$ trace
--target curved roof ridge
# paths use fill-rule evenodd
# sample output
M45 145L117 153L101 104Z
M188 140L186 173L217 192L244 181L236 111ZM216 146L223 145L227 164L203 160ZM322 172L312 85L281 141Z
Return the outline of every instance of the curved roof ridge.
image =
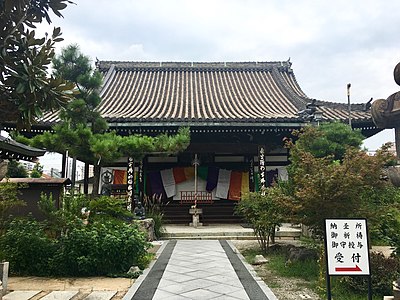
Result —
M115 65L113 64L111 64L107 71L107 72L104 77L102 84L100 88L101 92L100 93L100 97L102 97L110 84L110 83L116 72L115 71Z
M260 62L256 61L242 62L167 62L169 61L161 62L154 62L132 61L99 61L97 64L98 69L102 71L106 71L113 66L117 69L127 70L130 69L147 69L160 70L167 69L165 70L178 69L198 69L203 70L207 69L214 70L234 70L238 69L242 70L247 69L259 69L257 70L265 69L270 70L274 68L281 68L291 72L291 63L288 61L276 61L266 62L268 61Z
M316 99L316 104L323 107L329 108L342 109L347 110L348 108L348 103L340 102L331 102L323 100L320 100ZM369 110L366 103L351 103L351 108L357 110L365 111Z
M283 75L279 72L283 70L272 70L272 75L276 81L276 83L280 88L281 90L293 105L299 110L304 108L308 101L312 99L301 97L293 91L293 90L287 83L282 76Z

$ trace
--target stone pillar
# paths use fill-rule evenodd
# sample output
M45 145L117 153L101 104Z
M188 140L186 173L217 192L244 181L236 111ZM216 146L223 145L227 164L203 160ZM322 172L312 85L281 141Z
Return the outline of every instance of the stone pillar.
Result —
M2 283L1 288L2 286L2 290L0 294L0 295L4 295L5 294L7 290L8 280L9 266L9 262L3 262L1 263L0 264L0 280Z

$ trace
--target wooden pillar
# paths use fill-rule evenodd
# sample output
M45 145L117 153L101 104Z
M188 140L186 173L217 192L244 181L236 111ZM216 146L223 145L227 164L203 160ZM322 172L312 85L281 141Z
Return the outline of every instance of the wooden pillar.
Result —
M62 165L61 176L62 178L66 178L66 162L67 156L66 158L66 153L63 153L62 156Z
M85 162L84 167L84 193L86 196L89 192L89 163Z
M73 157L72 166L72 171L71 176L72 186L74 190L76 179L76 168L77 158L75 157Z

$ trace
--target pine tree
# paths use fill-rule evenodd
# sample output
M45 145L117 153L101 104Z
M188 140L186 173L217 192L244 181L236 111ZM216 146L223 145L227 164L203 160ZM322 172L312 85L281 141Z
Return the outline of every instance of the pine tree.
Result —
M74 83L76 87L75 97L65 108L61 110L59 115L62 122L53 127L53 132L47 132L36 136L30 140L19 137L18 141L30 144L35 147L40 147L52 152L64 153L68 150L69 155L80 160L94 165L94 184L93 193L98 194L100 170L103 165L109 164L123 156L132 157L136 160L142 159L146 154L155 153L163 153L168 154L177 153L187 148L190 142L189 128L181 128L175 136L162 135L155 137L136 135L122 137L113 132L105 132L107 128L107 123L95 109L101 100L98 93L101 83L101 77L100 73L92 69L89 58L80 53L78 46L70 45L62 50L61 55L55 58L54 63L55 74Z
M69 101L73 86L57 76L49 76L49 67L54 54L55 44L63 40L61 36L61 29L58 27L54 29L51 35L43 37L36 37L35 24L40 23L45 20L50 24L51 20L49 14L50 9L57 17L62 17L61 12L72 1L66 0L39 0L33 1L21 0L2 1L0 3L0 112L0 122L15 122L19 128L29 128L44 111L58 109Z

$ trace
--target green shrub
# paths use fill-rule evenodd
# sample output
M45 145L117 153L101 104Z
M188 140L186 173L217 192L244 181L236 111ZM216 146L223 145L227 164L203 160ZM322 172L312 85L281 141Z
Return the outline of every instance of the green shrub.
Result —
M124 199L120 199L113 197L106 196L102 196L91 200L89 204L90 215L89 219L90 221L103 220L107 221L113 219L125 220L129 220L133 218L133 214L126 208L126 203Z
M383 296L384 295L392 295L392 282L400 276L400 259L395 257L386 257L380 253L371 253L370 258L370 263L372 278L372 289L375 294ZM358 293L365 293L368 289L368 278L364 276L348 276L341 279L342 284L347 288L352 290Z
M380 229L382 237L383 236L387 240L389 245L393 247L394 249L393 253L399 258L400 258L400 210L393 209L389 209L383 218L382 224Z
M71 230L60 238L59 243L60 248L54 260L54 264L58 266L58 269L53 271L59 275L87 276L90 275L103 275L127 272L132 265L137 265L147 253L148 244L144 235L135 225L109 221L102 223L95 222L83 228L76 228Z
M243 217L252 227L257 238L262 251L265 253L268 249L270 240L274 241L275 228L284 220L284 209L281 203L284 196L278 187L266 188L265 196L260 192L253 192L243 195L242 199L238 204L235 210L235 212Z
M20 275L53 276L90 276L125 273L133 265L137 265L143 269L149 261L147 250L150 246L146 241L145 235L138 230L137 226L120 222L109 222L101 223L95 222L87 226L77 226L70 229L57 238L50 238L45 230L47 223L40 223L34 220L18 219L11 222L4 235L0 237L1 258L10 261L11 273Z
M48 235L55 238L60 236L72 228L83 227L83 223L81 209L86 205L84 204L88 202L85 195L77 194L79 195L63 195L62 208L58 209L55 205L56 203L53 199L52 194L47 195L44 193L42 193L38 204L39 209L45 217L45 221L42 223L46 225L46 231Z
M34 220L20 219L14 219L9 225L4 235L0 236L0 246L2 250L3 259L6 259L10 264L10 272L14 274L29 275L49 275L50 271L51 259L56 251L57 247L57 243L56 240L48 238L42 224Z
M62 205L63 211L71 215L82 217L82 208L88 207L90 202L91 201L90 196L83 194L77 193L73 193L75 194L66 194L63 196Z

